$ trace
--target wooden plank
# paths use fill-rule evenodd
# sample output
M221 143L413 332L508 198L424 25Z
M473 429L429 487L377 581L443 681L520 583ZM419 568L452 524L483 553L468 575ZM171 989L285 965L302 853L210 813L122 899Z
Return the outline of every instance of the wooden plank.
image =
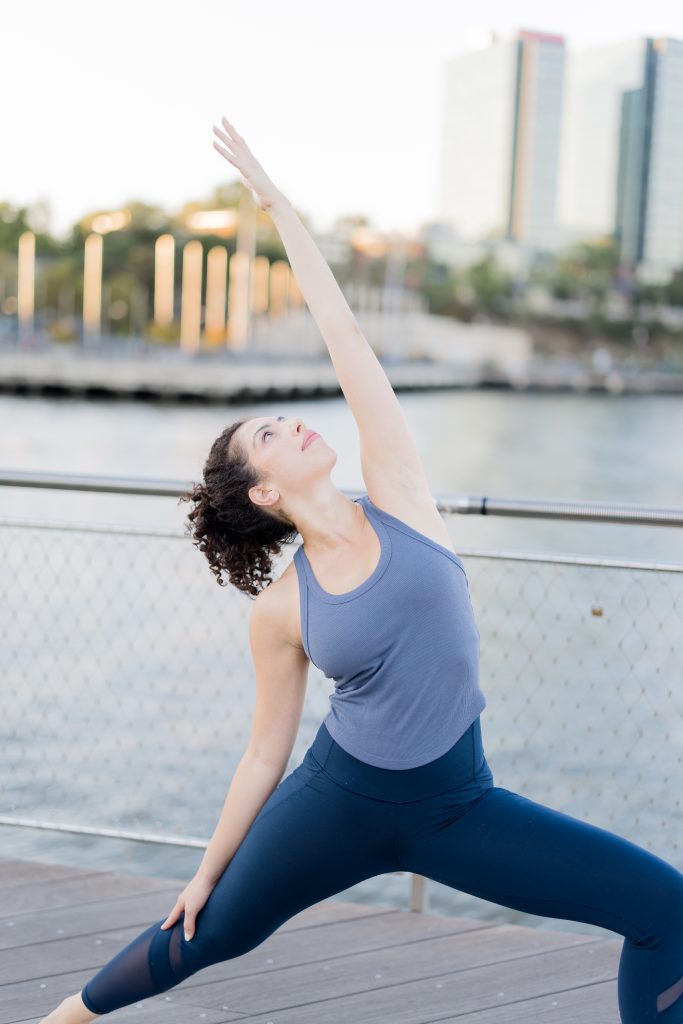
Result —
M2 911L0 919L29 911L98 901L107 898L115 899L128 894L170 889L178 884L168 880L157 880L135 875L118 875L111 872L83 872L79 875L42 879L38 881L30 881L25 878L20 885L5 889L2 894ZM181 882L178 891L187 883Z
M575 987L567 990L505 1006L448 1017L440 1018L438 1024L532 1024L550 1022L554 1024L621 1024L615 981L607 981L591 985Z
M561 949L542 952L529 956L507 958L499 962L434 975L405 983L395 979L387 985L329 998L317 998L323 964L310 967L304 1000L292 1005L283 1005L280 986L271 984L276 978L261 974L258 987L270 1001L266 1010L248 1016L249 1024L267 1024L276 1018L276 1024L312 1024L322 1019L328 1024L347 1024L350 1019L362 1020L366 1024L422 1024L451 1017L461 1020L465 1014L495 1009L500 1015L497 1020L503 1021L510 1008L520 1002L563 991L605 983L606 1002L616 1007L616 977L621 943L617 941L594 939L590 942L573 944ZM419 944L412 944L406 955L406 962L419 955ZM232 1000L228 1005L234 1010L245 1011L245 1001Z
M174 888L166 892L136 893L83 904L78 903L15 914L0 920L0 950L37 943L43 943L81 936L100 934L103 926L113 928L130 927L142 930L154 921L168 914L174 904L178 890ZM2 973L2 964L0 960L0 981Z
M0 887L9 887L25 881L35 881L54 878L75 876L83 873L83 868L43 862L34 862L13 858L0 858Z

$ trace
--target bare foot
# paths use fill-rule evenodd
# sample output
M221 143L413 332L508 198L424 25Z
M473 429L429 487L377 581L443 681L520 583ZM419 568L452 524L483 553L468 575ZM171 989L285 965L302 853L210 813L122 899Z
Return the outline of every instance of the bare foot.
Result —
M67 997L46 1017L39 1024L86 1024L101 1015L95 1014L86 1007L81 997L80 992L68 997Z

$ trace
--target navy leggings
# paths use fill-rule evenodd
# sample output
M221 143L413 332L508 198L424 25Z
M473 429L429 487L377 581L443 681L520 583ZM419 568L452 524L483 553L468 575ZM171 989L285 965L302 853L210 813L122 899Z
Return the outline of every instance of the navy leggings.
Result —
M538 916L588 922L624 936L618 972L618 1006L623 1024L683 1024L683 874L669 863L624 838L493 784L493 777L483 750L479 717L451 749L437 759L413 769L396 770L374 767L353 757L334 741L323 723L300 765L282 780L266 800L196 918L195 934L188 942L183 936L183 914L171 928L160 930L165 916L142 932L100 969L81 991L83 1000L92 1013L103 1014L169 989L209 965L237 957L259 945L287 920L301 911L370 877L398 870L414 872L480 898Z

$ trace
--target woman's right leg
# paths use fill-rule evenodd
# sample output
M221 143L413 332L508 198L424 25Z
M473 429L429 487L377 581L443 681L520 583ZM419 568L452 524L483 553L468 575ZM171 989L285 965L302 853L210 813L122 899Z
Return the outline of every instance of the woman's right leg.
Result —
M259 945L283 923L302 910L369 877L398 869L393 848L393 806L345 791L328 778L308 751L302 763L280 783L264 804L197 917L195 933L188 942L183 935L183 916L168 929L160 930L166 915L144 930L91 978L80 994L91 1013L102 1014L165 991L209 965L240 956Z
M406 807L401 823L403 867L480 898L538 916L591 923L624 936L618 971L617 996L622 1024L683 1024L683 874L673 865L622 836L488 782L483 769L481 795L465 806L456 792L441 794L432 800Z

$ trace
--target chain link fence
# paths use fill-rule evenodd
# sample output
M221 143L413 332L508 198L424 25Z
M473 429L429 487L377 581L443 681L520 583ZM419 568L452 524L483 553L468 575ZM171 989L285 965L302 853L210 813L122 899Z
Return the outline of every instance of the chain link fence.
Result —
M0 520L2 683L0 690L0 769L3 778L0 823L203 846L212 834L234 771L248 741L256 689L247 632L252 599L230 586L219 588L204 559L182 531L4 518ZM483 743L496 784L624 835L683 868L683 566L651 563L461 549L481 638L481 685L489 704L482 714ZM327 710L332 681L311 664L303 718L287 772L299 763ZM294 545L274 565L275 578L292 557Z

